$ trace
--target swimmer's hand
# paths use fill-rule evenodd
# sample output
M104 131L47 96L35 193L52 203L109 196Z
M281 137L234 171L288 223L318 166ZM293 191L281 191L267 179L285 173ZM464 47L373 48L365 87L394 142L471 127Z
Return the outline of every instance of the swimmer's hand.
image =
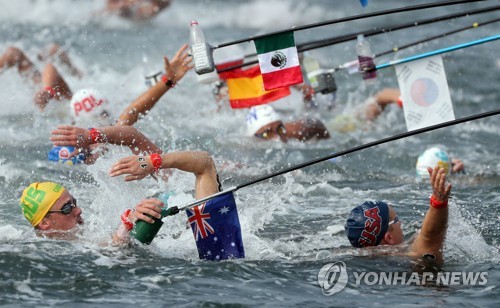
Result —
M135 211L131 212L128 217L130 221L134 223L138 220L142 220L148 223L154 223L154 220L150 217L154 217L158 219L162 218L161 214L161 210L164 205L164 203L157 199L144 199L139 202L135 207Z
M164 66L166 73L167 78L175 83L181 80L188 71L193 68L192 58L188 56L187 52L188 48L188 44L184 44L177 52L171 60L164 56Z
M72 146L76 148L70 155L71 158L81 153L85 153L86 156L88 156L94 147L93 143L90 137L89 131L86 129L74 126L58 126L57 130L52 130L50 140L52 141L54 146Z
M452 186L450 183L446 183L446 174L445 169L437 166L433 169L429 167L428 170L430 177L430 183L432 187L433 191L433 198L439 202L443 202L448 200L451 190Z
M89 131L86 129L74 126L58 126L57 129L52 131L50 139L55 146L72 146L78 148L89 148L91 144L93 144L92 140L91 140Z
M139 180L144 178L148 175L154 173L154 167L151 160L150 156L129 156L121 159L113 165L110 171L109 176L113 177L125 174L129 174L125 177L125 181L130 181Z

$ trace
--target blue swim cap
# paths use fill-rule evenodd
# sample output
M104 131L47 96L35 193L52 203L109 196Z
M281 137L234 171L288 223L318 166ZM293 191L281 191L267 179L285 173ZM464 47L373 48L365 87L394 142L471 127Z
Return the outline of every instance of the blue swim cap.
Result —
M372 202L367 201L353 209L350 214L344 227L351 245L358 248L379 245L383 238L388 228L389 218L389 206L385 203L380 201Z
M84 154L82 153L70 158L70 154L74 151L75 151L75 148L71 146L55 146L49 151L48 156L48 160L51 161L58 162L62 164L72 165L76 164L80 164L84 162L86 158Z

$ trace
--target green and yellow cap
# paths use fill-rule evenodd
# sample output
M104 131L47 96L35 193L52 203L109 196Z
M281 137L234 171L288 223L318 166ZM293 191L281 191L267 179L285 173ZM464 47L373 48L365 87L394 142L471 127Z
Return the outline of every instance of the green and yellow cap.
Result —
M65 190L65 188L58 184L53 182L37 182L29 185L23 192L20 201L22 212L27 220L35 227L37 226Z

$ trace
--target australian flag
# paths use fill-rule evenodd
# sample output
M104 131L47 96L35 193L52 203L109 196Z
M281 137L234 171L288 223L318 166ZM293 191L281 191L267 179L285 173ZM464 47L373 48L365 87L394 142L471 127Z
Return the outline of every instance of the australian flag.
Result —
M191 226L195 239L200 259L213 260L223 260L233 258L244 258L245 256L238 214L236 204L232 193L228 193L220 196L200 205L186 211L188 218L188 222Z

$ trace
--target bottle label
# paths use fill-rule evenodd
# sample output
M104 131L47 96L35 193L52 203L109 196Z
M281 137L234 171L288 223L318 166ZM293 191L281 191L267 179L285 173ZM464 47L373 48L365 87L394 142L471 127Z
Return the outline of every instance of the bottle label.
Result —
M202 74L209 73L215 70L215 67L212 54L211 49L209 45L205 43L201 43L197 44L191 45L191 49L195 67L196 74Z

